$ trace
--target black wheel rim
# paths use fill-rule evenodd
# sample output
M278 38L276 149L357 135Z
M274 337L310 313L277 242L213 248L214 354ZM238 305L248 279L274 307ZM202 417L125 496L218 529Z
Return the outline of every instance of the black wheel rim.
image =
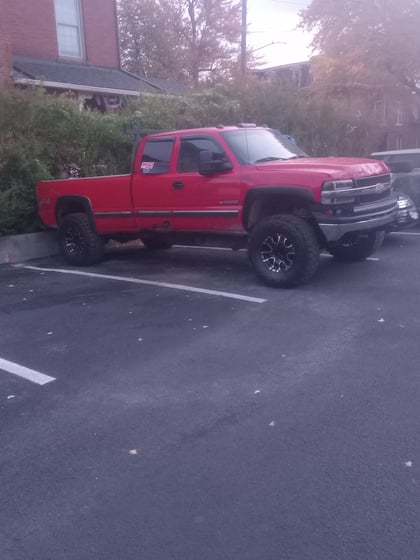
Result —
M356 247L360 244L363 239L363 237L362 235L358 235L358 236L343 243L342 244L343 247L347 248L351 248Z
M279 233L278 233L267 236L264 240L261 245L260 255L263 262L271 272L278 273L282 273L291 270L294 264L296 253L294 245L285 234Z
M65 230L64 239L64 243L65 249L68 254L72 256L79 256L83 251L85 247L84 239L82 234L77 228L69 227Z

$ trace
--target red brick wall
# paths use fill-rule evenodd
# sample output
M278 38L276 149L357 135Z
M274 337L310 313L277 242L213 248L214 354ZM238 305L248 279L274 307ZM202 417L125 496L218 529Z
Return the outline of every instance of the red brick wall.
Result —
M115 0L83 0L82 4L85 35L85 44L87 60L92 64L109 67L119 67L119 54L115 5Z
M10 39L9 35L5 33L0 30L0 86L8 85L6 84L11 83L12 61Z
M0 34L3 30L8 32L12 39L12 50L13 54L23 55L56 60L58 56L58 51L54 4L54 0L0 0ZM119 56L115 7L115 0L82 0L83 26L86 54L86 60L91 64L110 67L119 67Z
M33 0L28 2L27 0L0 0L0 5L2 24L9 33L12 39L12 50L13 54L32 56L42 58L54 59L58 57L54 7L54 0Z

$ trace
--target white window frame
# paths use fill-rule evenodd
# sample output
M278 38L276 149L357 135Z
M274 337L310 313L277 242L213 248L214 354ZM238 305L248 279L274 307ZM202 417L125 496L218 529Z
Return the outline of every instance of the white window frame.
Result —
M81 0L73 0L75 4L77 12L77 25L65 22L58 21L57 12L57 6L56 2L59 0L54 0L56 25L57 37L58 50L60 58L64 58L81 60L85 59L85 49L83 28L82 24L83 24ZM79 52L77 55L64 52L60 43L60 30L66 28L76 29L78 37L79 43Z
M403 105L401 101L397 101L396 106L396 125L399 126L403 126Z
M382 99L377 99L374 104L374 112L375 122L382 125L386 124L386 103L385 98L380 98Z
M396 144L395 149L397 150L401 150L403 146L403 137L401 135L397 135L396 138Z

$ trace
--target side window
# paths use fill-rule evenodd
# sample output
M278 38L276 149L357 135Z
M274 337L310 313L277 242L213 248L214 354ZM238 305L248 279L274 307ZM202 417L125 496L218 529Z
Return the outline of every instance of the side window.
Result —
M213 159L228 159L222 148L211 138L199 137L189 137L185 138L182 138L179 152L177 168L177 172L181 173L196 172L198 173L199 169L199 155L201 151L210 151L213 155Z
M396 106L396 123L394 123L398 126L402 126L404 124L403 121L403 105L401 101L397 101Z
M385 99L379 99L375 101L374 106L374 115L376 123L381 124L385 124L386 122L386 108Z
M82 12L80 0L55 0L55 9L59 55L65 57L80 59L84 58L82 23Z
M141 162L140 169L143 174L163 174L169 172L170 164L174 141L173 139L152 139L147 141L144 147Z

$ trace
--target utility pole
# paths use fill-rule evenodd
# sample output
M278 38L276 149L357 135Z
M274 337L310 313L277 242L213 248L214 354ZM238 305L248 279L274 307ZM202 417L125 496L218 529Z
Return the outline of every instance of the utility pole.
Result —
M247 67L247 0L241 0L242 12L242 25L241 48L241 75L243 79L246 73Z

